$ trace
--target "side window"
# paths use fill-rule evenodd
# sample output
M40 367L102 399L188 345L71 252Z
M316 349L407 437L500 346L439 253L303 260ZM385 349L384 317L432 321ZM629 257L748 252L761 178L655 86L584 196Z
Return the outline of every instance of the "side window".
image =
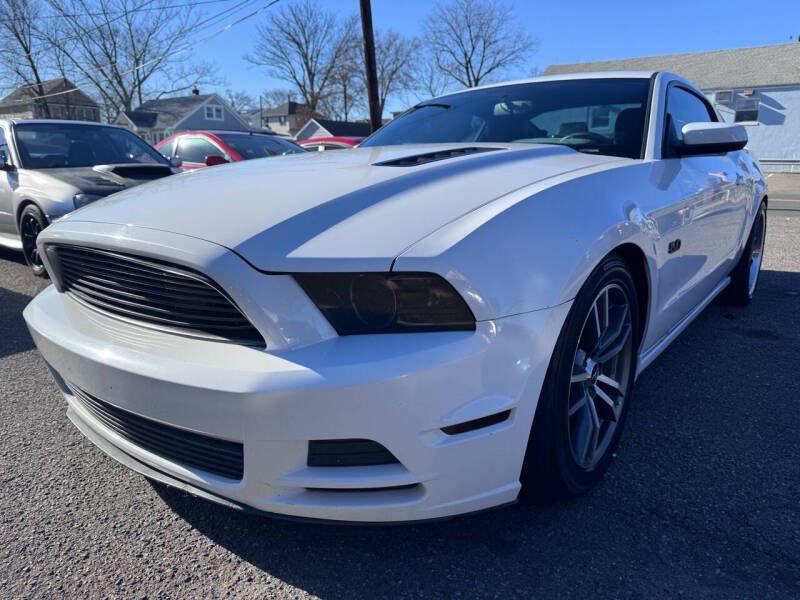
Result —
M9 154L9 150L4 130L0 127L0 151L4 152L10 160Z
M706 103L694 94L680 87L673 86L668 89L667 104L667 139L672 143L682 141L682 129L685 124L693 122L708 122L717 121L716 115L709 109Z
M208 141L200 138L183 137L178 143L176 155L185 162L203 164L205 161L205 157L209 155L220 154L220 151L212 144Z

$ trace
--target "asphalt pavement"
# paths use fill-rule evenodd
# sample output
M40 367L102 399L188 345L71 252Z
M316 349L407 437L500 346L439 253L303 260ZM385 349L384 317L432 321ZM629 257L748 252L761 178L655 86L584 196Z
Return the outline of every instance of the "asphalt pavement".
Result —
M294 523L240 513L153 483L115 463L83 438L65 417L65 404L25 329L20 310L47 283L30 275L17 253L0 250L0 597L7 598L423 598L800 598L800 211L770 211L765 265L755 300L747 309L712 304L638 380L623 439L608 475L596 490L581 499L548 508L521 502L509 508L435 524L388 527L343 527Z

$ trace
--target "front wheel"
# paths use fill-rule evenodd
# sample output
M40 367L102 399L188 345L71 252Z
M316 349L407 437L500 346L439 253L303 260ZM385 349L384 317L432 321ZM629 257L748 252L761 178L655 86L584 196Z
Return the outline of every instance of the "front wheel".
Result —
M522 473L523 489L544 500L564 499L585 493L600 480L608 467L622 431L633 389L640 332L639 313L635 284L627 265L615 255L611 255L596 268L576 297L555 347L540 397L529 442Z
M20 216L19 227L24 257L27 263L31 268L34 274L41 277L46 277L47 275L45 267L38 250L36 243L39 233L46 227L48 223L46 218L42 212L37 206L30 204L24 208Z

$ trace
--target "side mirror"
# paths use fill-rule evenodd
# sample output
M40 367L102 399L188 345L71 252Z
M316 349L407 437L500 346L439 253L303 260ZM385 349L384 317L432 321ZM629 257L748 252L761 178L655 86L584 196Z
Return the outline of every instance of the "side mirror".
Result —
M13 165L11 164L6 152L6 151L0 149L0 170L6 171L10 171L14 169Z
M213 166L227 163L228 162L222 155L214 154L205 156L205 166Z
M740 150L746 146L748 140L745 128L741 125L719 122L695 122L685 124L681 130L683 141L675 146L675 153L680 156L711 154L720 154Z
M174 168L179 168L182 166L183 162L179 157L174 157L169 159L170 165Z

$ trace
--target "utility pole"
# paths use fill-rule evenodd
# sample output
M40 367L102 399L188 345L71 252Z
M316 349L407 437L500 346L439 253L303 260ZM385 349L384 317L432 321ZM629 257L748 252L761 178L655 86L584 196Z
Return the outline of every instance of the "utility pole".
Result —
M360 0L360 8L362 27L365 64L370 117L370 125L372 133L382 126L382 117L379 106L378 87L374 41L370 0Z

